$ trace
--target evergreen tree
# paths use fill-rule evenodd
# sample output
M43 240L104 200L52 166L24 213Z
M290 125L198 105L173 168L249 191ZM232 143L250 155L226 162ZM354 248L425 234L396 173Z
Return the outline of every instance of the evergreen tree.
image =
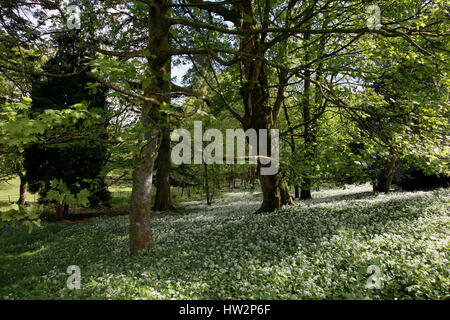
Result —
M107 160L107 148L100 142L89 140L75 140L56 144L46 145L38 144L30 146L25 150L25 158L24 165L27 173L26 178L31 192L39 192L41 199L44 199L50 187L50 181L54 179L61 179L75 194L85 187L91 191L90 201L92 205L108 201L110 196L105 186L104 177L102 170ZM32 87L32 105L31 110L34 116L41 114L47 109L62 110L80 102L87 101L89 111L94 108L106 110L107 107L104 90L98 90L93 95L86 86L90 79L83 73L69 77L59 77L35 78ZM57 38L58 50L54 57L49 60L43 68L45 72L59 74L71 73L77 70L86 58L87 53L77 46L75 38L67 34L63 34ZM106 135L106 122L104 130Z

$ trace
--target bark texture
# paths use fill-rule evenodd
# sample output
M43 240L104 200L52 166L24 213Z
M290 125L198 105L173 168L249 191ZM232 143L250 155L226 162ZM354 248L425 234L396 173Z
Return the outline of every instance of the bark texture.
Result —
M287 75L284 71L280 71L278 75L278 86L275 100L271 106L269 90L269 86L266 65L263 60L250 58L254 56L265 56L267 49L265 42L267 34L262 34L246 36L241 39L240 46L240 50L243 54L241 61L241 70L244 82L241 87L241 94L243 101L245 114L240 120L245 130L252 128L258 132L259 128L268 130L267 139L268 153L270 153L270 129L273 129L277 118L281 109L281 105L284 99L285 88L287 83ZM273 175L259 175L263 196L263 203L256 213L265 212L271 212L284 205L294 203L287 184L280 171ZM238 4L239 9L246 18L241 23L241 29L248 30L259 28L252 1L247 0ZM269 24L269 11L267 11L263 23L263 27ZM258 139L262 138L258 134Z
M278 173L274 175L260 175L260 179L262 188L263 196L263 202L261 206L256 213L271 212L279 208L284 205L289 204L294 204L292 197L289 192L289 188L287 183L282 177L281 173Z
M133 171L133 182L132 199L130 209L130 250L133 255L137 255L140 251L150 249L154 247L152 236L150 221L151 197L150 199L152 184L153 170L157 149L158 130L154 129L152 132L153 140L150 140L145 148L142 160L138 167Z
M148 49L151 54L148 58L148 65L149 75L151 82L144 90L145 97L152 98L142 104L141 121L143 125L147 130L144 135L144 145L140 153L136 156L137 165L133 172L133 186L130 209L130 250L133 255L137 255L141 251L154 248L150 222L151 194L154 166L158 151L161 130L160 126L161 114L161 105L164 101L164 94L170 91L170 85L165 75L167 72L166 67L170 59L169 34L170 22L168 1L165 0L161 1L153 1L149 9L148 20L149 34ZM160 103L154 103L155 100Z
M174 209L174 208L171 202L170 187L171 154L170 143L170 129L167 125L161 129L161 133L162 137L161 140L161 144L158 151L157 163L156 184L156 189L155 202L153 208L154 211L169 211Z

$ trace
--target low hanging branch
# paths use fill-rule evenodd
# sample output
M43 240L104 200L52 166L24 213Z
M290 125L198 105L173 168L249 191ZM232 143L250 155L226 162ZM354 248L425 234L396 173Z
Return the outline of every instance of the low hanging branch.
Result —
M109 82L93 73L89 71L85 74L92 79L108 88L121 93L128 96L135 98L144 102L156 105L161 105L161 102L153 98L143 96L131 91L127 90L124 89L110 82Z
M181 93L185 95L192 96L194 96L204 101L208 106L212 106L213 103L212 102L210 98L202 93L188 88L179 86L173 83L171 83L171 92L174 93Z
M18 72L22 74L25 74L37 76L46 76L50 77L59 78L71 77L79 75L85 71L88 67L88 65L83 66L78 69L77 71L69 73L64 73L58 74L41 71L30 70L21 68L14 66L10 66L2 64L0 64L0 70L6 70Z

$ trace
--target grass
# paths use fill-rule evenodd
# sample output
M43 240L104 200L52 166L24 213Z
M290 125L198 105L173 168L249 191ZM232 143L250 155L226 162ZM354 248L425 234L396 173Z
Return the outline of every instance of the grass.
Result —
M23 228L7 226L0 230L0 299L325 299L448 299L449 277L449 190L384 194L370 192L370 187L366 185L312 193L315 198L270 214L253 215L261 201L260 195L242 192L229 193L209 207L202 202L194 201L184 202L185 211L173 215L153 216L153 234L158 250L144 253L134 259L128 254L128 216L96 218L82 224L52 223L45 222L30 234ZM69 276L66 272L69 265L78 265L81 271L81 290L68 290L65 284ZM379 267L381 288L377 289L365 288L371 274L367 268L372 265Z
M19 198L19 193L20 179L18 178L14 178L16 179L12 179L7 182L0 183L0 204L6 204L10 201L13 202L17 202ZM37 201L38 196L30 193L26 191L26 198L27 202L35 202L36 199Z

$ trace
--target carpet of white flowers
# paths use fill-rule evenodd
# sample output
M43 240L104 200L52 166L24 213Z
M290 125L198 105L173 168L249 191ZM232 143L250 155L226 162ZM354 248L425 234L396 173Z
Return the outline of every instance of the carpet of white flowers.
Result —
M6 227L0 230L0 299L446 299L450 298L449 257L450 221L449 217L450 191L446 190L419 192L372 193L369 185L362 185L312 193L315 199L284 208L273 213L258 215L253 214L260 204L261 194L244 193L230 193L209 207L200 202L184 202L185 210L178 214L153 217L153 234L157 247L157 252L147 252L135 258L130 256L128 246L128 216L97 218L82 224L45 223L30 234L20 227ZM66 272L69 265L78 265L81 271L81 289L69 290L65 284L69 276ZM368 280L375 272L367 272L370 265L379 267L379 288L367 288Z

